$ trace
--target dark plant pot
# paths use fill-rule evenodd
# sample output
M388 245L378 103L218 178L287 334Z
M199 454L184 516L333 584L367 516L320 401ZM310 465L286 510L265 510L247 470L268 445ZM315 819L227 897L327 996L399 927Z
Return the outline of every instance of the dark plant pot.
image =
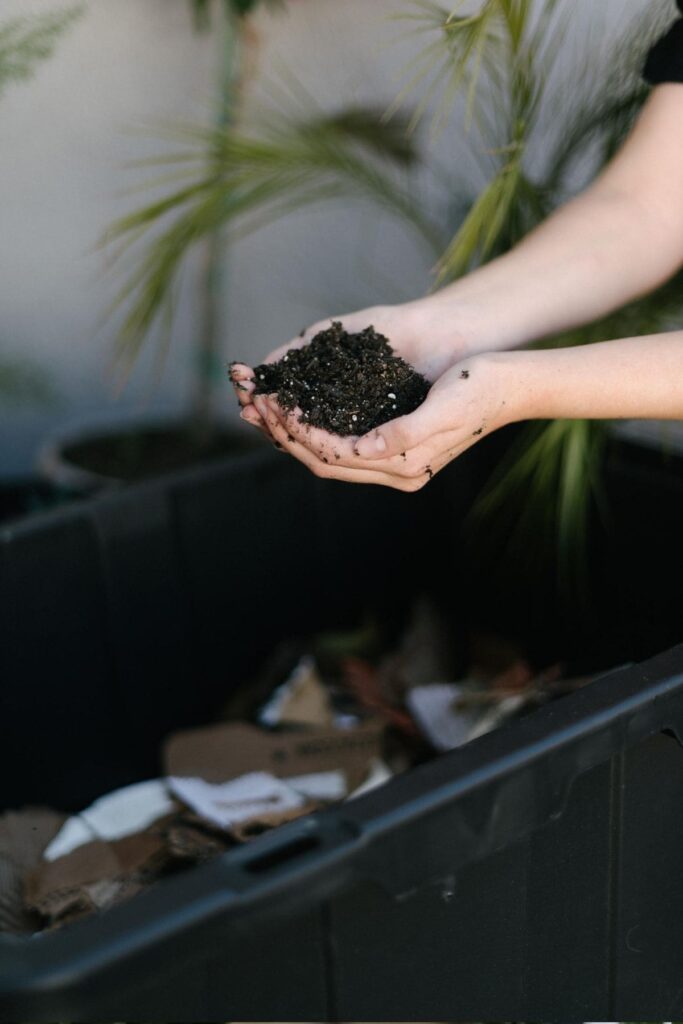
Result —
M0 484L0 523L25 517L24 516L49 509L60 503L64 496L48 483L35 477L4 479Z
M81 496L158 476L197 464L253 451L258 444L258 438L250 433L221 424L216 424L208 435L200 437L192 423L185 419L153 422L135 423L124 428L73 433L47 442L38 454L37 469L40 477L58 490Z

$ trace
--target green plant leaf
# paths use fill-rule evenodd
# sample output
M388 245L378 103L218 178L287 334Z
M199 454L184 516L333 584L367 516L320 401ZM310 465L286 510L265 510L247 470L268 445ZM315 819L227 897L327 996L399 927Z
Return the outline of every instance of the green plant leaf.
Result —
M417 160L413 143L406 138L401 121L385 124L379 111L355 106L332 115L318 115L289 122L280 119L263 125L259 134L242 132L232 126L178 126L167 134L174 147L172 160L193 165L192 155L205 154L202 174L186 185L116 221L108 230L104 241L123 243L133 263L114 306L121 315L118 334L118 351L125 364L130 367L177 286L186 256L200 240L229 225L233 238L300 207L336 197L370 201L409 222L436 252L441 243L438 230L425 216L401 178ZM163 166L169 158L163 153L159 162Z
M23 16L9 20L0 25L0 95L10 83L29 79L35 72L38 65L51 56L59 39L75 22L83 14L84 8L82 3L59 11L33 16Z

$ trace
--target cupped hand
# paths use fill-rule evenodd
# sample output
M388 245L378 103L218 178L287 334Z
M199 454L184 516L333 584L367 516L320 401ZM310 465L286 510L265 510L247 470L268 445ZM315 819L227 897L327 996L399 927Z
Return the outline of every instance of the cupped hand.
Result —
M394 351L424 375L430 382L434 382L448 368L468 354L468 344L465 334L449 326L448 319L427 302L419 300L415 302L391 306L378 306L317 322L296 338L272 351L263 362L270 363L279 361L289 349L306 346L316 334L325 329L335 320L341 321L347 333L356 333L372 325L377 332L387 337ZM253 369L244 363L234 363L231 367L231 377L242 411L242 419L270 434L253 398Z
M418 491L446 465L486 435L516 419L514 395L506 368L510 365L511 354L474 355L452 365L437 378L423 404L413 413L390 421L360 438L353 437L341 438L300 422L300 409L287 412L280 407L274 396L255 395L253 403L261 422L274 441L304 464L317 476L350 482L380 484L408 492Z

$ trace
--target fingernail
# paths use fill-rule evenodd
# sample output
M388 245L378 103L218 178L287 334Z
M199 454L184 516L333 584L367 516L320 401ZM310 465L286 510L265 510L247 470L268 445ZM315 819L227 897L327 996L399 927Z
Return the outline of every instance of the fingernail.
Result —
M360 439L356 444L355 449L360 456L370 458L374 456L383 454L386 450L387 445L384 437L380 434L373 435L368 435Z

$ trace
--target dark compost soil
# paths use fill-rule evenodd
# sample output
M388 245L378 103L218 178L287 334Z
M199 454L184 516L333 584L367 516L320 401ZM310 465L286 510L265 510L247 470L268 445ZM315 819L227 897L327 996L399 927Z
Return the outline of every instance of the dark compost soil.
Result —
M371 326L356 334L347 333L340 322L333 322L331 326L317 334L309 344L299 349L292 349L278 362L255 367L255 394L277 394L279 405L288 411L299 407L301 421L340 436L361 435L394 418L411 413L425 400L430 387L429 382L403 359L394 354L388 340Z

